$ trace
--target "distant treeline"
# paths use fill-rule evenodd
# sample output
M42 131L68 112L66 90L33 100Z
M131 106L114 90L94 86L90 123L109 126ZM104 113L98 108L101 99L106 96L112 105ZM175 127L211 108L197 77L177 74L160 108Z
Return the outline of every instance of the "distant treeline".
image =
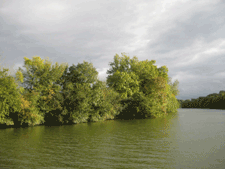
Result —
M210 94L205 97L200 97L196 99L178 100L181 108L201 108L218 109L225 109L225 91L220 91L218 95L217 93Z
M106 82L98 80L98 73L91 63L85 62L70 66L63 64L59 65L57 62L53 65L48 59L42 60L40 57L36 56L31 59L24 57L24 66L25 70L19 68L16 73L15 77L8 75L8 69L3 68L0 72L0 125L28 126L39 125L43 124L48 125L57 125L78 123L85 122L94 122L104 120L120 118L121 119L128 119L154 117L153 118L164 116L168 113L175 113L180 106L175 96L179 94L178 87L178 80L171 84L171 78L168 77L168 70L166 66L158 68L154 65L156 61L152 60L139 61L135 55L132 59L122 53L121 57L116 54L113 62L110 62L110 68L107 72L108 76Z

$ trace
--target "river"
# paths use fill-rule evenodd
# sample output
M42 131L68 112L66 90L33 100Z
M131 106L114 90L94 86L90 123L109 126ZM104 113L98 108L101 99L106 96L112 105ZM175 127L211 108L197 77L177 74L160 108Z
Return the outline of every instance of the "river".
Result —
M70 125L46 127L48 126L38 126L23 128L14 128L0 129L0 169L72 169L77 168L81 169L96 168L124 168L131 169L135 168L140 169L174 169L204 169L208 168L225 169L225 110L201 109L182 109L178 109L178 113L174 115L169 114L166 118L131 120L111 120L100 122L85 123Z

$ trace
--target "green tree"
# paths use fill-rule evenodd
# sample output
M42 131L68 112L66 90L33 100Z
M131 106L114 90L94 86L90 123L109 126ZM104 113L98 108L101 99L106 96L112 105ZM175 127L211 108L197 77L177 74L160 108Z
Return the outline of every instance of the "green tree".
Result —
M91 85L92 85L97 82L97 77L98 73L91 63L85 62L84 60L84 62L80 64L79 62L77 66L73 65L69 67L69 71L64 73L60 81L57 82L62 86L63 89L62 92L64 96L64 116L65 121L76 123L82 122L86 122L88 121L91 110L91 103L90 105L92 94Z
M147 61L149 60L142 61L138 61L137 57L133 57L133 59L131 59L123 53L121 58L117 53L114 57L114 62L110 63L111 68L107 72L108 75L107 80L107 85L114 88L118 93L122 94L123 101L122 102L126 108L125 108L128 112L132 109L136 111L133 111L134 115L142 117L145 116L151 116L158 117L164 115L169 108L168 108L167 104L172 103L176 104L179 102L175 102L176 98L172 94L172 89L168 86L167 82L168 78L168 68L165 66L158 68L154 65L156 61L155 60ZM176 84L175 84L173 88L175 93ZM138 112L143 115L137 115ZM123 112L122 114L128 114ZM170 108L171 110L174 106Z
M132 64L134 64L139 61L138 60L137 57L134 56L133 59L130 59L130 57L125 55L125 53L122 53L122 57L120 57L117 53L114 57L114 61L109 64L111 69L107 70L107 74L109 74L107 79L109 78L110 80L111 75L112 75L118 71L121 72L131 72ZM108 81L107 83L109 83Z
M167 80L168 87L167 102L167 110L165 110L169 113L173 113L177 112L177 110L180 106L181 108L181 104L176 98L176 96L180 94L178 87L179 87L179 82L177 79L173 84L171 79L169 76Z
M56 95L59 95L59 93L61 89L59 85L55 83L63 74L65 69L67 68L67 65L62 65L64 64L58 65L57 61L56 64L52 66L50 61L48 59L44 60L43 58L43 60L39 57L34 57L31 59L24 57L24 66L26 69L26 71L20 68L17 72L17 78L21 81L23 81L21 85L25 86L25 91L27 92L27 96L25 97L31 96L31 92L37 93L36 96L34 106L35 107L39 110L39 115L42 117L37 119L42 119L46 116L53 111L58 109L62 109L61 104L61 102L57 99ZM44 120L40 120L41 123ZM27 100L31 100L29 99L27 97Z
M118 102L121 100L121 96L111 88L107 88L106 86L106 82L103 82L99 80L93 85L92 89L91 93L92 93L90 104L91 104L91 109L89 119L89 121L98 121L112 119L120 112L122 108L120 103Z
M184 108L201 108L218 109L225 109L224 102L225 104L225 98L224 91L220 91L219 94L215 93L210 94L205 97L200 97L196 99L188 100L190 99L181 102L181 107Z
M2 71L0 71L0 123L10 125L18 121L18 117L17 112L21 110L21 104L20 97L21 87L19 90L15 80L13 77L8 75L8 69L4 69L4 67Z
M172 83L172 78L170 77L169 76L168 83L170 85L172 94L174 94L176 96L180 94L180 92L178 88L179 84L179 81L177 80Z
M151 87L152 92L151 93L149 97L150 98L152 103L155 103L152 105L151 114L156 117L160 116L159 117L166 114L167 110L166 111L167 107L169 95L169 92L167 86L166 78L158 76L160 77L155 78Z
M37 102L40 97L40 95L38 92L32 91L24 90L23 94L20 99L21 101L21 109L16 115L18 116L18 120L17 122L19 125L24 124L29 126L33 126L41 123L44 122L44 118L40 112L40 110L37 105Z
M134 93L139 92L139 83L138 76L137 76L132 72L120 72L117 70L108 80L109 87L113 87L117 92L121 94L122 98L127 99L125 98L131 97Z

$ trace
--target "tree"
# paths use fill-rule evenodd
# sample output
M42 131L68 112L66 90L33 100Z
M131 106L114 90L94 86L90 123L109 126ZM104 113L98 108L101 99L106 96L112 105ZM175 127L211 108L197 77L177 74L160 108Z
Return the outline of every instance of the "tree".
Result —
M179 93L178 86L178 81L172 83L168 76L168 68L164 66L157 68L155 60L138 61L136 56L131 59L123 53L121 58L117 53L114 57L114 62L109 63L111 67L107 72L108 76L106 82L98 80L98 73L91 63L85 62L70 66L62 64L60 66L57 62L53 65L48 59L42 59L36 55L31 59L24 57L24 64L25 70L19 68L15 77L7 75L7 69L3 69L0 73L0 123L12 124L19 125L24 124L28 125L45 124L55 125L67 123L78 123L92 121L98 121L119 118L126 118L130 119L135 118L158 117L163 116L169 112L175 112L179 105L179 103L175 96ZM212 97L209 102L210 106L213 106L214 102L220 102L221 99ZM187 100L186 106L192 106ZM221 94L219 97L225 96Z
M40 123L44 122L44 116L42 116L42 115L39 108L38 109L37 102L40 97L40 95L39 93L34 91L34 90L30 92L27 90L26 89L20 99L21 101L21 110L17 112L18 119L14 120L14 124L16 120L16 123L19 125L24 124L29 126L33 126L37 124L42 124Z
M30 97L32 93L36 93L35 103L34 108L35 106L39 110L39 115L40 115L39 119L43 119L47 113L51 113L51 111L53 111L57 109L62 109L60 101L56 99L56 95L59 94L60 88L60 86L55 83L63 74L65 69L67 68L67 65L62 65L64 64L58 65L57 61L56 64L52 66L50 61L47 59L45 60L35 56L31 59L27 59L29 58L24 57L24 67L26 68L26 72L20 68L17 72L17 77L21 82L22 80L22 85L26 87L25 88L27 100L32 100ZM41 123L44 120L40 120Z
M112 75L118 71L121 72L130 72L131 70L132 64L134 64L139 61L138 60L137 57L133 57L133 59L130 59L130 57L125 55L125 53L121 53L123 57L120 57L117 53L114 57L114 62L110 62L110 64L109 64L111 68L108 71L107 69L107 74L109 74L108 78L110 78L110 75Z
M114 62L109 63L111 67L107 72L108 75L107 80L107 85L114 88L114 89L120 93L126 98L127 93L131 97L128 93L132 93L133 94L136 92L140 91L145 92L146 90L144 89L145 85L150 82L147 80L152 80L152 78L157 77L157 67L152 67L152 64L156 63L154 62L156 61L143 61L139 62L137 58L138 57L133 57L133 59L131 59L123 53L122 54L123 57L119 57L117 53L114 57Z
M116 91L121 94L124 99L131 97L133 94L139 91L139 81L137 76L132 72L119 72L118 70L109 78L108 79L108 83L109 87L113 87L115 90Z
M8 69L4 69L3 67L3 71L0 71L0 123L9 125L14 123L18 121L18 116L16 112L20 111L21 110L20 103L21 105L20 97L20 93L21 89L17 89L17 84L14 78L13 77L8 75Z
M179 107L181 107L180 103L176 98L177 95L179 95L179 90L178 88L179 82L177 79L173 84L170 77L169 76L167 80L168 88L168 93L167 98L168 96L167 107L167 112L175 113Z
M160 76L153 80L153 84L151 86L151 92L150 96L149 96L154 104L153 103L153 108L151 110L151 114L155 116L155 117L160 116L161 116L162 112L164 114L167 112L166 109L168 102L168 90L166 81L164 77L160 77Z
M225 98L224 91L220 91L219 94L215 93L210 94L205 97L200 97L196 99L191 99L193 100L188 99L184 101L181 102L181 107L184 108L201 108L218 109L225 109L224 102L225 102Z
M62 77L60 84L63 85L64 105L65 112L63 118L67 121L71 121L74 123L84 122L88 121L89 117L89 113L91 110L91 103L90 105L92 92L91 89L91 83L92 85L97 82L97 77L98 73L91 63L85 62L84 60L84 62L80 64L79 62L77 66L73 65L69 67L69 72L65 73Z
M120 112L122 108L119 102L121 99L120 95L111 88L109 87L108 89L106 86L106 82L103 82L99 80L93 85L92 89L91 93L92 93L90 104L91 104L91 109L89 117L89 121L98 121L110 119L114 119L115 116Z
M116 91L122 95L123 100L122 101L127 110L133 109L137 112L132 112L137 116L144 117L151 116L158 117L163 115L168 111L166 110L171 110L175 106L168 108L168 104L171 103L172 105L179 103L174 100L174 96L172 96L172 89L167 85L168 77L168 68L165 66L158 68L154 65L156 61L155 60L147 61L149 60L140 61L135 57L131 58L122 53L123 57L118 57L120 56L116 54L114 57L114 62L110 63L111 68L107 72L108 76L107 81L108 86L113 87ZM138 112L146 115L137 115ZM174 86L174 91L175 93L176 84ZM128 114L123 112L122 114Z
M176 80L172 83L172 78L169 77L168 81L168 85L169 84L171 88L171 92L176 96L180 94L178 87L179 86L179 82L180 81Z
M84 63L78 63L76 67L74 64L69 69L70 72L67 75L67 76L73 84L78 83L83 83L92 84L96 82L97 80L98 73L95 68L94 68L92 63L89 63L85 61L82 62Z

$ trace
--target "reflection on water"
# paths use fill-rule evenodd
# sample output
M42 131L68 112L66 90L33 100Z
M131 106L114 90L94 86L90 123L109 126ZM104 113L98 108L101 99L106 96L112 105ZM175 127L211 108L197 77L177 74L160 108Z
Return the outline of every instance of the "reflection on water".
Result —
M165 118L133 120L111 120L102 122L90 123L85 123L73 125L47 127L45 126L39 126L16 129L12 128L0 130L0 168L55 168L153 168L221 168L225 169L225 148L224 144L225 110L191 109L179 109L177 115L170 115Z

